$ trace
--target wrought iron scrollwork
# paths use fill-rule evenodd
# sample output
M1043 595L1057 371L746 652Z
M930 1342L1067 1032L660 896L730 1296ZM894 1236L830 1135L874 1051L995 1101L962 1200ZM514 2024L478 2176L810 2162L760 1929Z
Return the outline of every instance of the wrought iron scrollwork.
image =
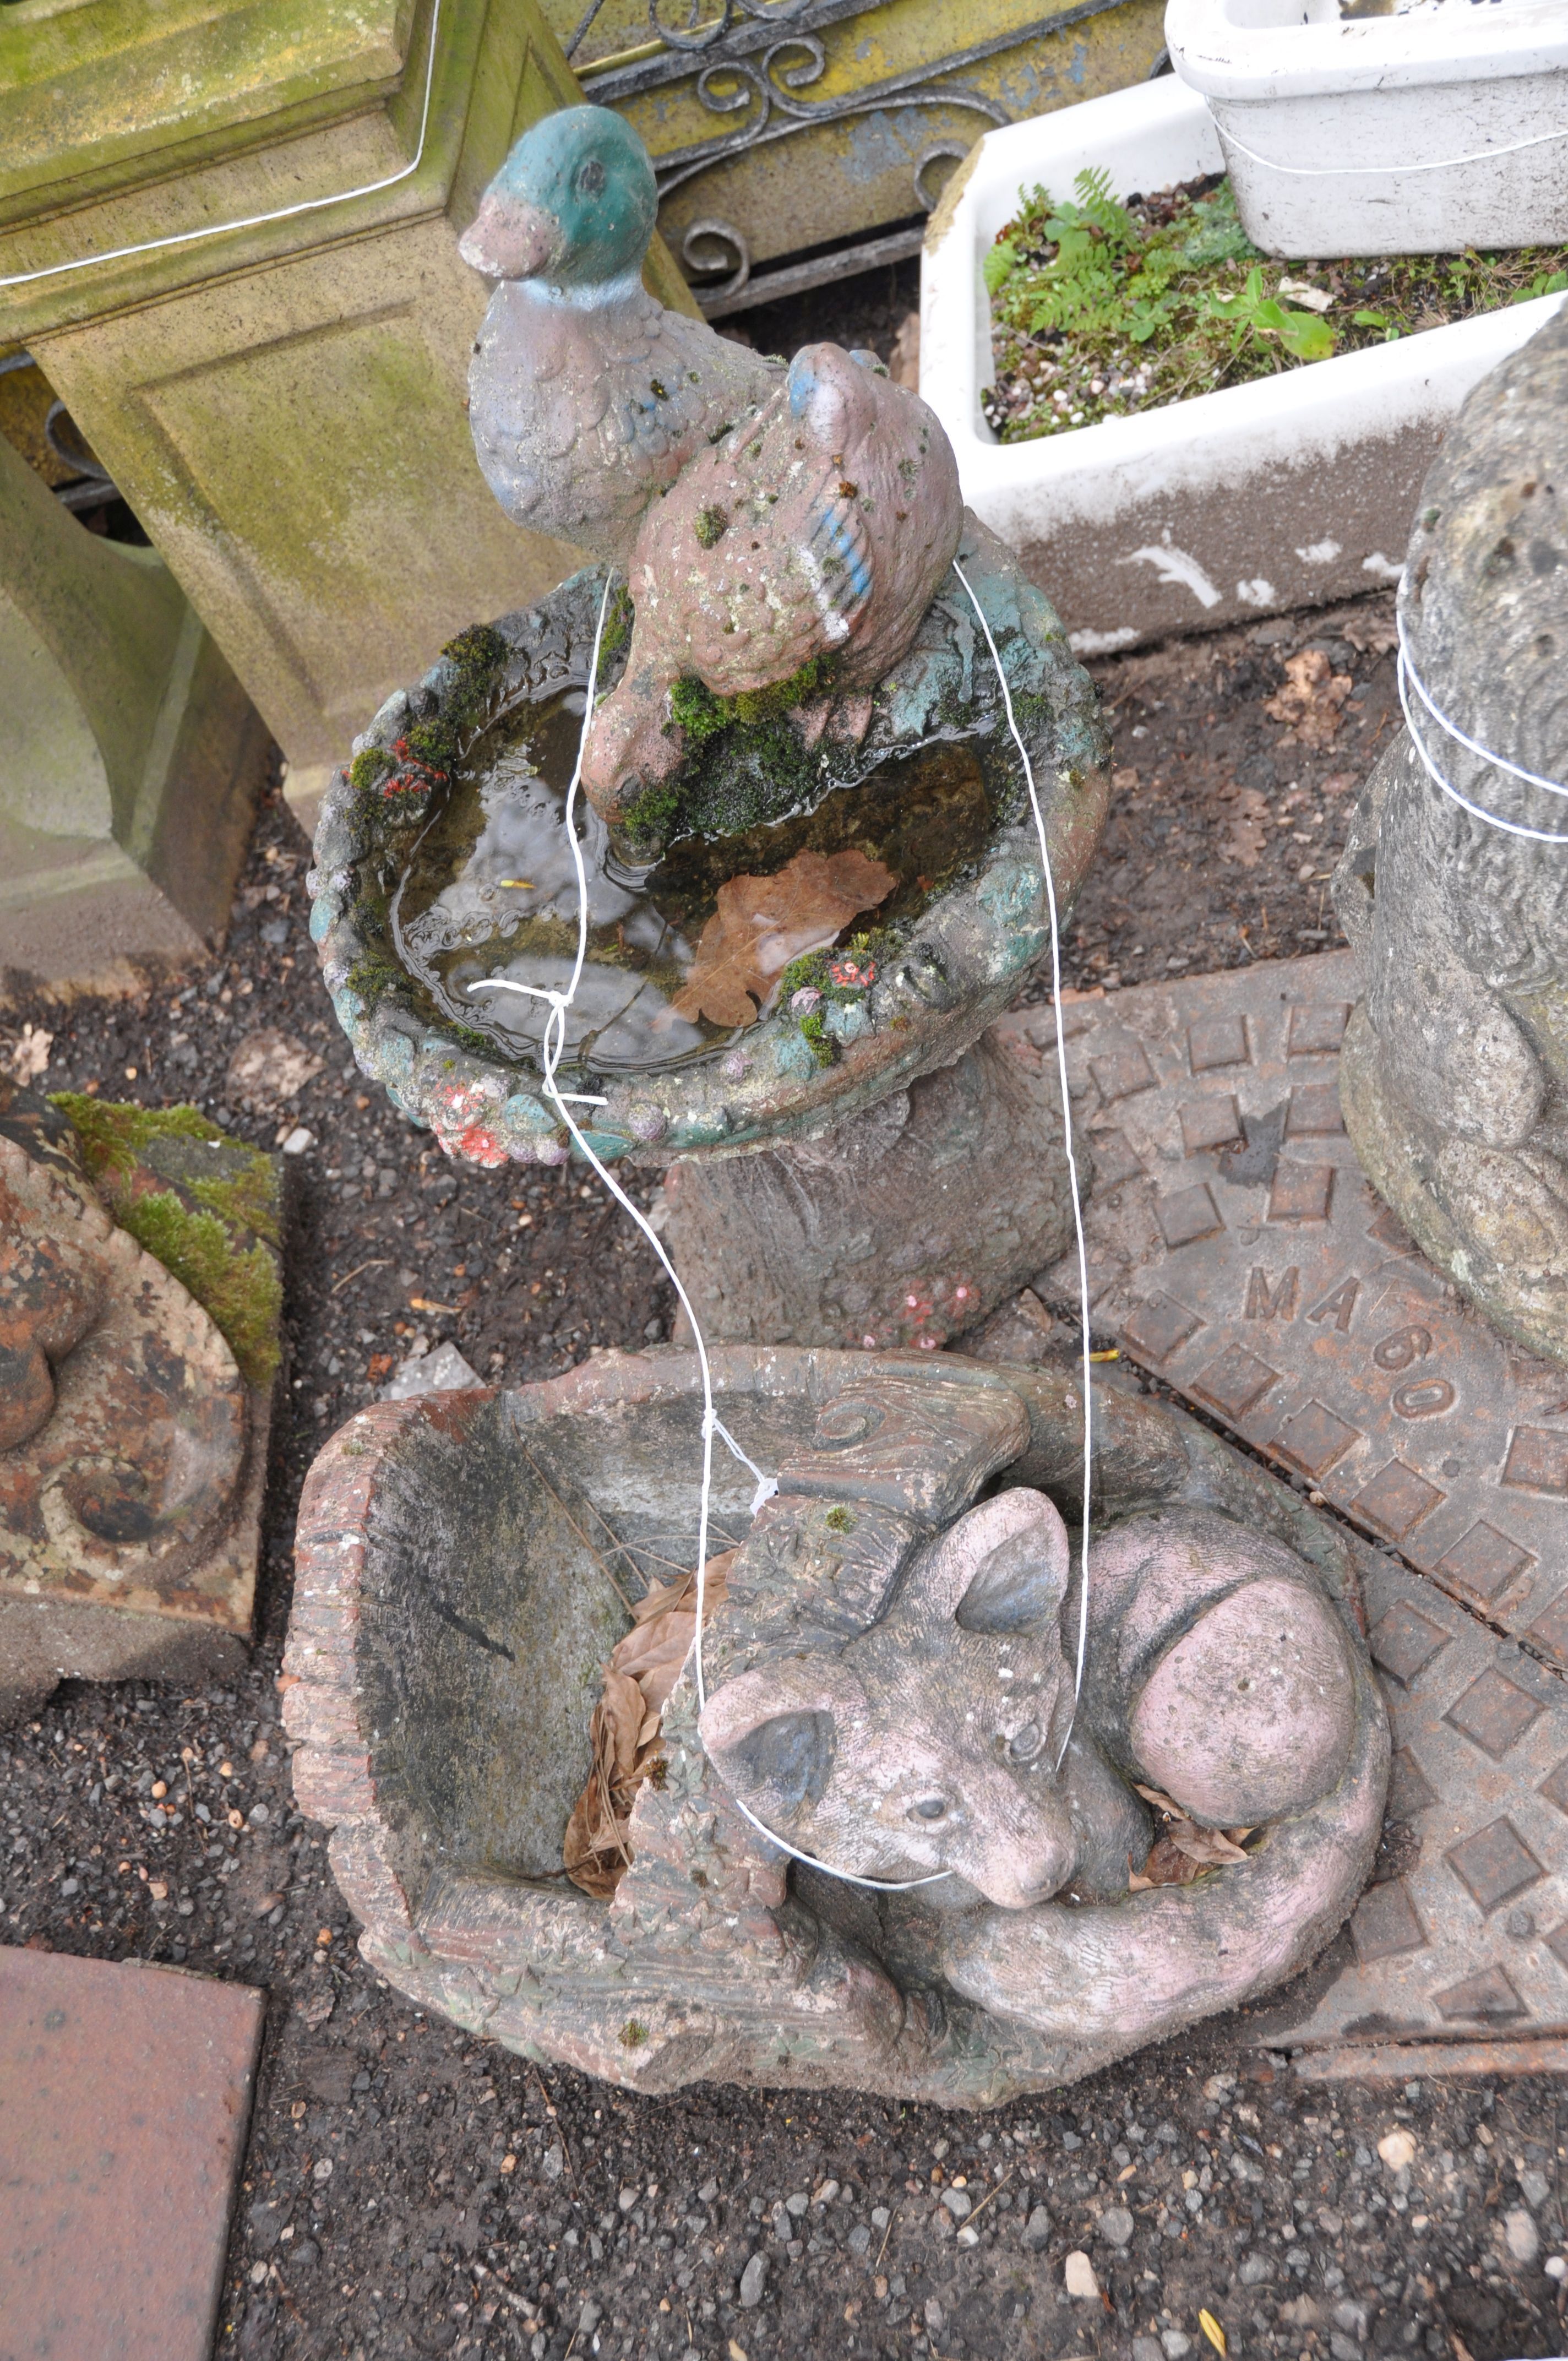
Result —
M751 265L748 241L735 226L718 218L704 218L690 224L683 237L680 258L685 268L705 277L731 265L728 257L717 260L706 258L696 250L703 241L714 241L731 249L734 257L734 276L718 287L708 286L704 292L716 300L727 300L740 293L750 279Z
M663 47L659 54L595 72L591 63L581 69L589 97L612 105L685 82L705 113L725 122L726 128L653 159L661 198L747 152L818 127L893 109L939 109L972 116L977 129L1011 123L1014 115L1000 100L957 78L966 70L1120 6L1125 0L1086 0L861 88L826 97L808 94L828 72L828 55L822 33L866 15L883 0L649 0L649 25ZM744 237L732 225L709 217L687 229L683 252L691 269L703 269L690 247L717 239L740 258L740 278L712 295L738 293L751 269ZM911 212L929 212L938 199L927 177L933 164L968 152L958 137L936 138L914 162ZM665 6L685 21L671 24L659 12ZM705 7L715 11L707 23L698 22ZM728 258L707 269L730 268Z
M685 27L670 26L660 18L660 0L649 0L648 11L650 29L671 49L690 52L710 49L718 46L733 28L740 16L768 27L792 23L812 6L812 0L725 0L718 16L700 27L696 19L710 0L685 0Z
M931 191L927 188L925 175L931 165L946 159L956 164L963 161L969 150L958 142L938 140L927 147L916 162L914 174L915 191L921 208L927 212L934 210L940 197L940 190Z

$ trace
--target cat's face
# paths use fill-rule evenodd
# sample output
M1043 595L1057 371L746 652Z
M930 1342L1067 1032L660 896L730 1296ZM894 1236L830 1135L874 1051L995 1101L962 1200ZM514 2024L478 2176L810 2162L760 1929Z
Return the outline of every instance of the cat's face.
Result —
M915 1559L883 1618L837 1653L786 1659L743 1675L710 1697L701 1722L704 1742L727 1785L771 1830L830 1866L872 1880L894 1881L947 1871L1000 1906L1024 1908L1054 1894L1073 1873L1074 1835L1056 1772L1072 1696L1058 1628L1069 1570L1069 1542L1058 1512L1041 1494L1018 1488L971 1510Z

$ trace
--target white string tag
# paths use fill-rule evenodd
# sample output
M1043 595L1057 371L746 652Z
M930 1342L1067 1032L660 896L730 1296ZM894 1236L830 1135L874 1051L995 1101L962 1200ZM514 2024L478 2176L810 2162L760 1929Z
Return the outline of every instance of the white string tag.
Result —
M1081 1695L1086 1659L1088 1627L1092 1414L1091 1312L1086 1243L1073 1133L1069 1086L1062 1015L1059 919L1047 831L1028 750L1016 721L1009 685L988 619L957 557L953 566L975 609L997 674L1009 728L1022 763L1038 840L1050 927L1052 990L1058 1071L1062 1109L1064 1146L1072 1206L1079 1276L1082 1359L1083 1475L1080 1557L1080 1608L1072 1711L1057 1761L1058 1771L1065 1759Z
M1445 796L1474 817L1502 832L1521 840L1552 845L1568 844L1568 832L1536 829L1505 818L1462 794L1440 769L1419 727L1409 693L1412 686L1427 713L1448 736L1483 762L1528 784L1557 796L1568 796L1568 785L1536 773L1492 751L1452 721L1437 705L1419 675L1411 655L1403 614L1395 613L1398 640L1397 683L1402 710L1411 743L1427 774Z
M1519 140L1456 156L1418 162L1353 166L1306 167L1288 165L1262 155L1245 143L1225 124L1216 119L1215 126L1223 145L1274 172L1289 177L1313 177L1330 179L1390 176L1443 170L1518 153L1568 137L1568 127L1538 134Z

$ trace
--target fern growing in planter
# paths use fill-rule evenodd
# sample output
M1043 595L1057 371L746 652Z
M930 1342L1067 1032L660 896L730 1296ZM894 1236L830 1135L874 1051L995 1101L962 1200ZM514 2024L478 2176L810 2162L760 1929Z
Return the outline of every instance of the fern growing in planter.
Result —
M982 398L987 421L1004 442L1033 439L1240 382L1568 287L1568 251L1409 258L1299 266L1285 277L1245 236L1226 178L1212 175L1153 195L1114 199L1103 170L1079 173L1073 201L1058 202L1037 186L984 257L983 274L992 306L997 382Z

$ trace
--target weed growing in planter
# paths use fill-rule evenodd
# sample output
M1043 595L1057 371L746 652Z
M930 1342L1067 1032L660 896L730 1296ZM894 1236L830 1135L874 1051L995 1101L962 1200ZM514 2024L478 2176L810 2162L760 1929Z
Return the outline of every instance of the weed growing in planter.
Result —
M985 419L1004 443L1029 440L1173 402L1568 288L1568 248L1541 248L1508 254L1397 257L1281 266L1255 248L1241 227L1227 179L1212 175L1121 203L1110 195L1107 173L1084 170L1075 180L1076 202L1058 202L1039 187L999 234L983 267L992 302L996 383L981 395Z

